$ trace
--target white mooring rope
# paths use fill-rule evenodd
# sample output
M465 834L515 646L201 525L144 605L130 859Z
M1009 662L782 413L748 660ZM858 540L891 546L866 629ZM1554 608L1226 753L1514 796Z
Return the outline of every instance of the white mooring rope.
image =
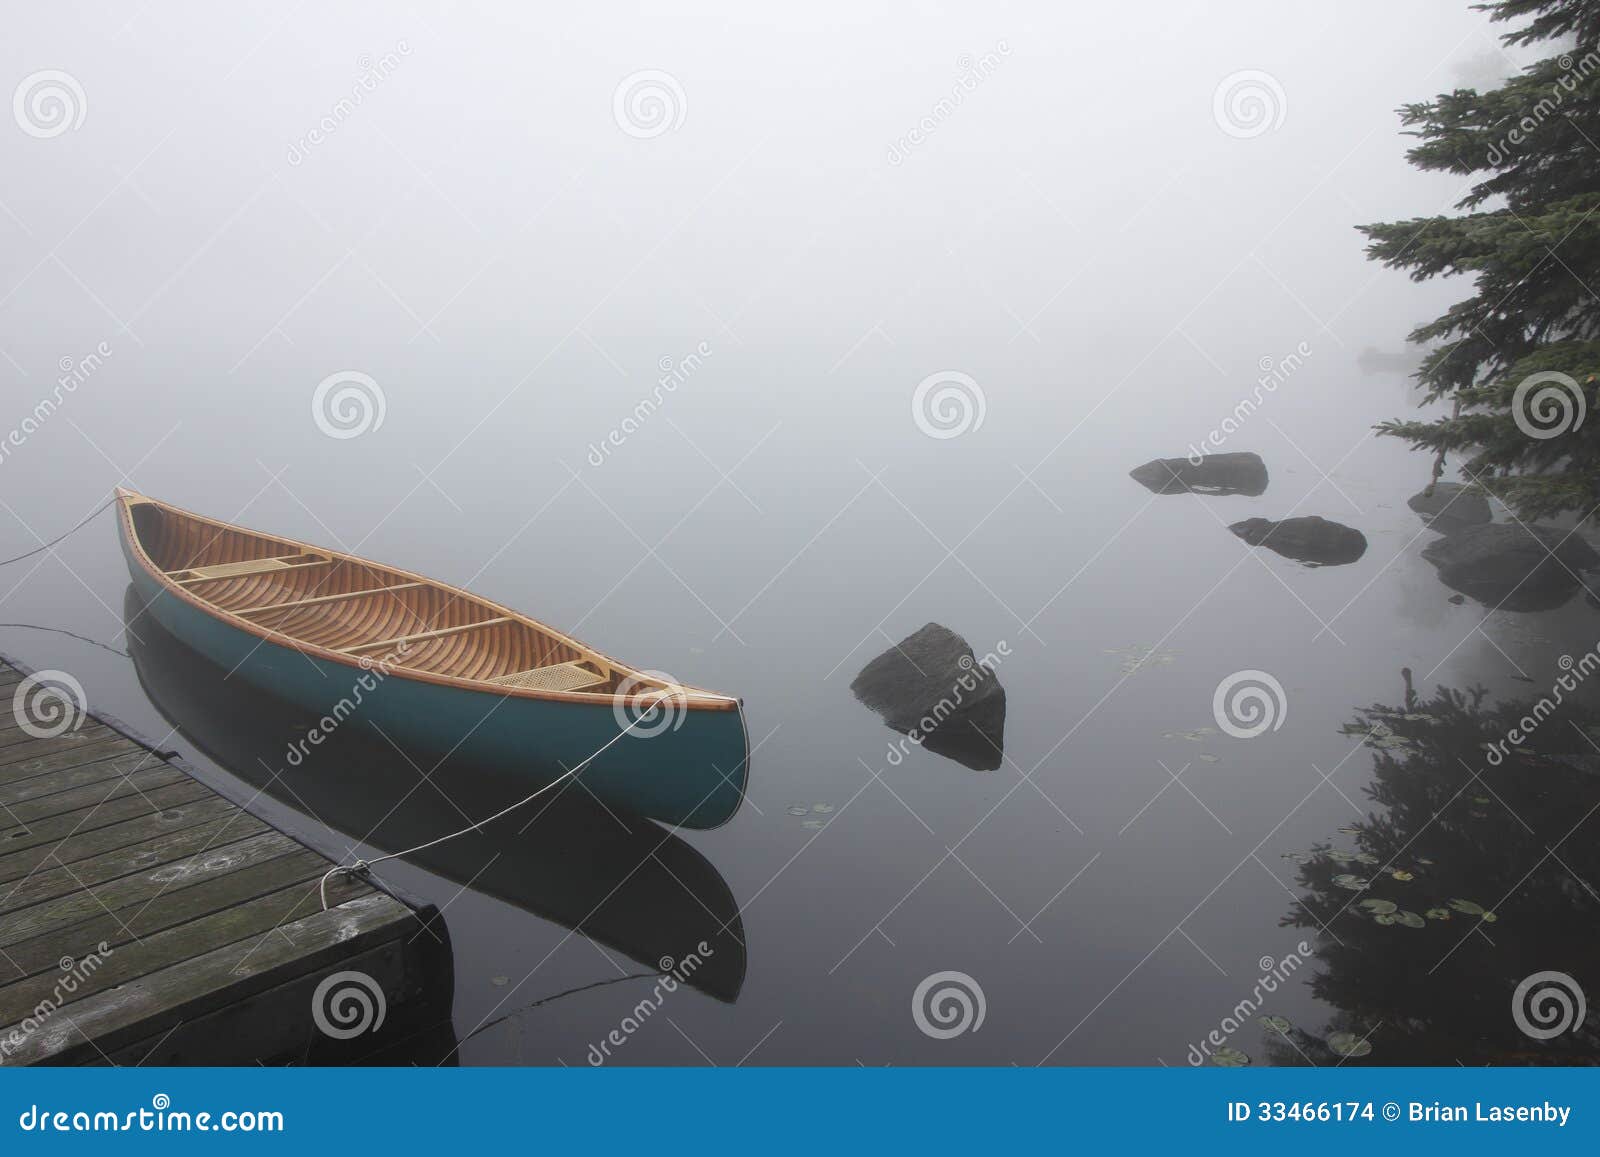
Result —
M57 545L85 526L117 500L114 494L113 497L107 500L81 521L58 537L20 555L0 561L0 566L8 565L21 561L48 550Z
M353 864L334 866L320 879L319 890L323 911L329 910L327 889L330 879L339 874L365 874L375 864L412 855L473 832L524 806L548 791L574 776L645 720L650 711L676 692L668 690L660 692L654 701L629 725L578 764L531 794L511 804L497 812L464 828L410 848L376 857L370 860L358 858Z

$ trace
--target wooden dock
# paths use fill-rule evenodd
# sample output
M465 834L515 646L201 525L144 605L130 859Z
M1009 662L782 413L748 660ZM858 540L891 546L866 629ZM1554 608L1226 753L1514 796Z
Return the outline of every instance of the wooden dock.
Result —
M201 782L170 754L157 753L113 722L85 713L76 728L44 739L19 725L13 706L26 673L0 659L0 1065L45 1063L182 1064L328 1063L369 1058L427 1027L448 1029L451 976L443 923L432 908L418 911L365 881L341 874L330 884L329 911L323 911L318 886L331 861L263 822ZM313 1014L313 997L329 976L361 972L383 994L384 1024L344 1040L322 1030Z

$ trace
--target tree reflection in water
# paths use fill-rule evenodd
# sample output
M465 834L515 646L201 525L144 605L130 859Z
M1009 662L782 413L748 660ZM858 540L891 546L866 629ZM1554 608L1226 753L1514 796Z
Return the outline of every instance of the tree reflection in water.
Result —
M1338 1011L1314 1032L1297 1025L1283 1034L1268 1027L1267 1053L1274 1063L1519 1064L1600 1062L1600 730L1594 710L1541 700L1487 704L1485 689L1440 689L1426 700L1416 695L1407 669L1403 705L1362 708L1344 730L1371 747L1376 771L1366 793L1380 811L1345 830L1337 844L1319 843L1295 859L1303 895L1280 923L1316 932L1319 966L1312 991ZM1546 1041L1522 1033L1513 1015L1513 994L1524 977L1551 970L1568 974L1588 990L1587 1022Z

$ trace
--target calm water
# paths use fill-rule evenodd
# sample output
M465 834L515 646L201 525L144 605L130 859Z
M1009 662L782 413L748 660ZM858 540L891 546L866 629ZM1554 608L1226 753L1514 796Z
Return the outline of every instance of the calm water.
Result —
M1510 989L1530 971L1592 967L1594 820L1600 781L1578 761L1462 789L1490 702L1541 695L1600 627L1581 597L1553 613L1511 615L1453 603L1419 552L1431 537L1405 505L1431 464L1369 428L1409 407L1403 334L1455 295L1370 267L1352 225L1437 211L1455 187L1406 170L1392 108L1500 67L1482 21L1453 3L1421 9L1342 8L1309 27L1272 5L1204 25L1184 8L1156 35L1097 16L922 16L913 28L856 11L798 27L634 19L489 27L422 4L340 18L143 13L116 30L90 9L61 11L0 47L8 74L66 67L87 94L84 124L51 140L1 133L0 344L8 428L103 341L111 353L0 465L0 555L20 552L76 523L120 482L190 509L408 567L525 610L624 660L743 696L755 751L747 805L724 829L671 834L565 808L382 875L443 908L456 959L452 1060L581 1065L654 985L651 962L707 937L713 965L612 1052L618 1063L1179 1064L1280 962L1314 948L1260 1008L1295 1027L1274 1043L1252 1016L1227 1041L1260 1063L1330 1063L1330 1032L1368 1038L1371 1062L1537 1059L1509 1018ZM217 676L141 623L138 664L59 635L0 627L0 650L80 678L91 702L179 750L236 798L252 798L306 721ZM892 733L848 689L867 661L930 620L960 633L980 655L1006 644L1004 764L983 773L921 749L891 763ZM418 770L354 737L258 797L252 809L332 854L416 842L492 805L496 788L448 764L396 814ZM105 515L57 550L0 572L0 619L67 628L122 648L127 582ZM1309 350L1222 448L1260 452L1272 478L1261 497L1153 496L1126 472L1216 431L1264 371ZM1457 897L1497 914L1385 927L1348 911L1325 858L1297 864L1318 843L1412 866L1419 910ZM1357 526L1370 548L1354 565L1312 569L1242 545L1226 523L1294 512ZM1220 131L1211 104L1220 77L1268 68L1286 94L1282 125L1247 140ZM1249 669L1281 683L1280 727L1248 740L1219 733L1211 706L1219 681ZM982 1027L942 1040L918 1029L912 993L940 971L964 972L985 994ZM670 71L683 123L648 139L619 128L612 93L642 69ZM345 370L368 375L384 399L357 437L329 437L313 413L318 383ZM932 438L913 406L918 383L940 372L968 375L965 432ZM1404 667L1418 691L1483 684L1491 699L1436 724L1405 698ZM1343 730L1376 702L1433 731L1376 748ZM896 165L889 149L980 65L985 75ZM691 354L696 363L641 422L623 422ZM1356 52L1380 79L1351 92L1346 61ZM384 75L340 114L363 69Z

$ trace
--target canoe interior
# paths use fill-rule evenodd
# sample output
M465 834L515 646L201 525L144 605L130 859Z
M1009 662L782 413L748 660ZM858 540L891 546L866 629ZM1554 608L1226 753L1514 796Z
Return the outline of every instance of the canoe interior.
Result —
M309 548L302 544L201 519L151 501L133 502L130 513L137 540L157 568L191 595L222 611L232 613L274 635L404 669L462 679L496 681L503 687L532 687L601 697L614 694L625 682L630 693L666 686L533 622L460 591L367 561Z

